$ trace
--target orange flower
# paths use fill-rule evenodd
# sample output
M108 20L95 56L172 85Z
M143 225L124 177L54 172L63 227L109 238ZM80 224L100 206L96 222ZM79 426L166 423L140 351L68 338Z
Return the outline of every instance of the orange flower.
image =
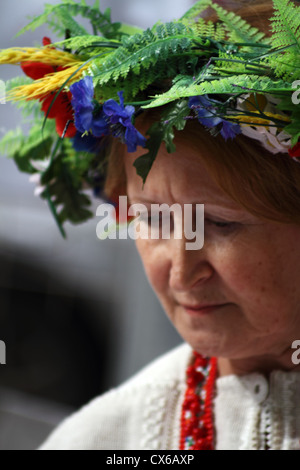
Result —
M68 123L68 127L65 133L65 137L74 137L76 133L76 129L74 123L73 109L71 104L72 94L69 92L62 91L57 97L49 112L49 108L57 92L53 92L39 99L42 103L42 110L48 118L56 120L56 130L58 135L62 136ZM46 75L54 73L66 69L66 67L49 65L39 62L21 62L21 67L25 74L34 80L38 80L42 78ZM43 44L46 45L52 44L49 38L43 38Z

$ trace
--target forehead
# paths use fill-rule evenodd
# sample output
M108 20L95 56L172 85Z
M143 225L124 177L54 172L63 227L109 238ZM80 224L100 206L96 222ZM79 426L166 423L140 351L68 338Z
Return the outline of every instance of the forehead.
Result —
M140 202L177 203L185 204L196 203L220 206L233 210L244 210L240 206L227 195L216 183L206 168L201 157L201 153L210 151L203 146L197 146L195 143L184 140L177 143L175 153L169 154L166 150L164 146L162 146L147 177L144 187L143 186L142 178L136 174L136 169L133 165L135 159L148 152L144 149L139 149L135 154L125 154L125 165L127 180L127 191L129 199L133 202Z

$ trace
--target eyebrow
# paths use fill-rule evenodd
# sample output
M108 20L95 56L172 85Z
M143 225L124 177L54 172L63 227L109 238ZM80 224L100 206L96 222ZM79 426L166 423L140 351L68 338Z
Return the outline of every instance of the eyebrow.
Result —
M221 205L217 203L211 203L195 201L191 201L193 202L187 202L183 204L190 204L194 206L196 206L196 204L204 204L205 206L209 206L209 208L213 208L226 210L232 212L245 212L245 210L232 207L231 207L227 205ZM141 196L133 195L131 198L128 194L128 199L130 203L133 203L133 201L136 203L142 202L150 204L163 204L166 202L161 202L157 200L154 199L156 198L148 198ZM178 202L174 202L171 204L181 203L177 201Z

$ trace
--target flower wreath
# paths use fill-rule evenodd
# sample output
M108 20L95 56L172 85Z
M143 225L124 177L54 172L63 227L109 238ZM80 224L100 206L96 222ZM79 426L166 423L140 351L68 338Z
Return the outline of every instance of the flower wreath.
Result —
M212 0L200 0L180 19L166 24L158 23L144 31L124 24L112 22L109 8L102 14L97 0L92 8L83 1L65 0L57 5L47 5L43 14L33 19L18 35L46 23L65 39L52 44L49 38L44 38L43 47L13 48L0 51L0 64L20 64L26 76L13 79L6 83L7 98L16 101L26 118L32 117L29 134L25 136L20 129L7 133L0 143L0 152L13 157L20 170L32 174L40 183L39 193L48 203L63 235L65 222L80 223L93 216L89 208L92 199L83 190L91 187L96 195L102 196L111 137L119 138L127 147L128 152L134 152L138 146L146 147L145 154L135 160L136 171L145 182L161 143L165 142L168 152L175 152L174 129L183 130L188 119L195 118L214 135L220 133L225 140L234 138L240 133L257 140L270 152L285 154L299 162L300 155L300 111L297 87L300 83L300 7L287 0L273 0L274 13L271 22L272 36L268 37L233 12L226 10ZM136 116L144 110L164 106L160 121L154 123L147 132L148 138L140 134L134 126ZM93 34L89 32L73 18L79 15L90 20ZM205 10L213 9L219 21L215 22L205 19Z

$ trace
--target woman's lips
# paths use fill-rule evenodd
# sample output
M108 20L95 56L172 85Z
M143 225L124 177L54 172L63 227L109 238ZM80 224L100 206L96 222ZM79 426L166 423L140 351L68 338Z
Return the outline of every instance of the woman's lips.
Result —
M182 306L186 312L190 315L203 315L211 313L229 304L223 304L207 305L191 306L182 304Z

